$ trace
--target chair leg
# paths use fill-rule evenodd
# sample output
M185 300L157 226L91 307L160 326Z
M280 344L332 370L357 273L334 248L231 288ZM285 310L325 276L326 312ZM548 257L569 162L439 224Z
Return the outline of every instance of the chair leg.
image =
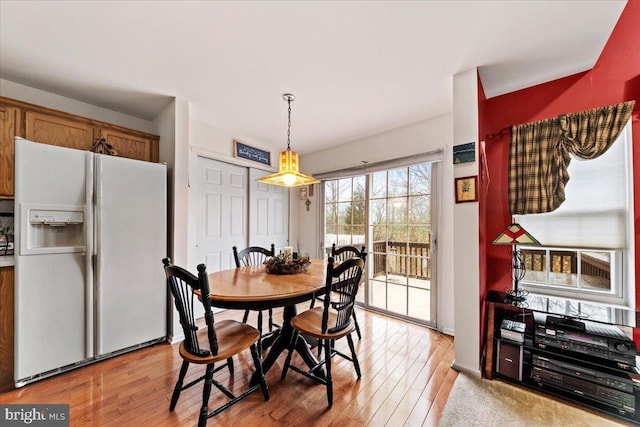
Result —
M320 358L322 352L323 346L323 340L319 339L317 345L317 357Z
M249 311L251 310L245 310L245 311L242 322L245 323L247 323L248 317L249 315Z
M283 369L281 376L281 380L284 380L287 374L288 370L290 366L291 360L293 353L294 348L298 337L298 331L294 329L293 334L290 343L289 342L288 352Z
M227 359L227 366L229 370L231 376L232 375L234 374L234 365L233 358L231 357Z
M333 388L332 384L331 361L331 353L332 355L331 344L332 340L325 340L325 357L326 379L328 406L332 408L333 400Z
M355 350L354 344L351 335L349 335L351 334L347 335L347 340L351 351L352 359L357 375L360 380L361 377L361 372L360 367Z
M186 374L189 366L189 362L183 361L180 371L178 379L174 388L170 404L170 411L174 411L176 405L180 395L183 385L183 381Z
M269 332L272 332L273 330L273 317L272 310L270 307L268 310L269 320L268 318L269 328Z
M261 388L265 401L269 401L269 396L268 387L262 368L262 366L258 351L257 352L257 347L254 343L250 348L251 353L255 367L260 383Z
M214 364L207 364L206 370L204 386L203 391L203 401L199 416L198 427L205 427L207 423L208 415L208 403L210 396L213 383Z
M361 340L361 333L356 315L355 309L353 309L352 314L352 318L353 318L356 331L359 340Z
M257 328L259 332L260 336L257 342L257 350L260 355L262 352L262 326L263 320L262 311L258 311L258 315Z

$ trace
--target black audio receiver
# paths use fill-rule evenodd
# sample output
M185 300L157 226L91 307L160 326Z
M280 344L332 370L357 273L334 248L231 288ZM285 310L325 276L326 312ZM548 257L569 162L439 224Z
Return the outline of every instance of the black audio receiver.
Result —
M636 367L636 344L617 326L583 320L567 319L540 313L534 311L534 321L535 325L534 342L537 347L542 349L557 348L587 355L610 362L620 369L630 370Z

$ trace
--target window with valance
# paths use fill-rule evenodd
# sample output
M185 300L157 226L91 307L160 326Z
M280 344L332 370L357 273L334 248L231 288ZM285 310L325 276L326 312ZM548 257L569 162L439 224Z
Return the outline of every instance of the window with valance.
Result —
M515 126L511 130L511 137L509 175L509 201L511 214L532 214L550 212L558 208L565 201L565 186L570 179L567 170L573 154L582 159L593 159L605 153L617 138L629 119L635 102L630 102L564 115L549 119Z
M509 196L510 210L515 220L535 236L544 247L521 249L530 256L530 271L523 286L533 292L632 306L634 288L633 207L632 180L633 176L631 132L629 121L634 105L633 101L620 104L577 113L562 115L554 118L512 127L509 173ZM589 270L594 257L607 259L607 266L598 269L597 274ZM606 275L607 283L601 283L602 275Z

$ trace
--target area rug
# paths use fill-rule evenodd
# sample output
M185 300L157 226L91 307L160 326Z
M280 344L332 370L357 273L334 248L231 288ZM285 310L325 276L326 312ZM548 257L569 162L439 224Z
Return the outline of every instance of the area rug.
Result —
M502 427L513 426L526 426L591 427L620 426L627 425L555 400L540 394L496 380L477 379L464 373L460 373L457 378L451 391L439 423L439 427L462 426L466 427L473 426L498 426Z

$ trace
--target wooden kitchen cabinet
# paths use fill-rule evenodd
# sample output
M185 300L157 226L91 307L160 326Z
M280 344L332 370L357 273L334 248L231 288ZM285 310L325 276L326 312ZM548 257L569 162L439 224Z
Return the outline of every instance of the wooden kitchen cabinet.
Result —
M113 129L100 129L100 137L105 139L106 143L112 145L114 149L118 152L118 156L141 160L145 160L154 162L158 161L159 154L158 149L158 137L154 137L141 135L137 135Z
M0 197L12 198L14 194L14 136L20 136L33 141L80 150L90 150L97 138L103 138L118 152L118 156L133 159L152 162L159 162L159 136L75 115L30 104L4 97L0 97Z
M44 113L32 111L25 111L25 138L29 140L47 144L82 150L90 150L94 140L94 125L72 118L61 117Z
M13 376L14 372L14 267L2 267L0 270L0 362L0 392L6 391L14 388L14 380Z
M11 197L14 193L14 138L16 135L16 131L19 127L19 111L17 108L6 106L0 104L0 197L5 196Z

